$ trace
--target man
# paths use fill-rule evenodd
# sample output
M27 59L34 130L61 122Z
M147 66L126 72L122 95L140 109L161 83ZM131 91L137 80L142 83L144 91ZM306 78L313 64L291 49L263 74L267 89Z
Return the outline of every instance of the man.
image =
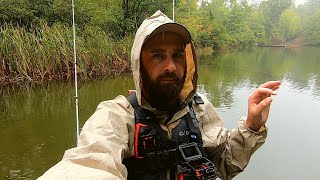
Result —
M240 120L238 128L230 131L223 127L223 121L207 98L196 92L197 84L197 62L189 31L184 27L172 21L159 11L144 21L138 30L133 44L131 59L133 75L136 88L135 92L127 98L123 96L119 96L113 100L102 102L98 107L96 111L85 124L82 130L77 147L66 151L62 160L38 179L176 179L213 179L217 176L223 179L230 179L245 169L251 156L265 141L267 134L265 124L268 117L270 105L272 100L271 95L277 94L273 91L278 89L281 83L277 81L270 81L260 86L249 98L248 114L246 119Z

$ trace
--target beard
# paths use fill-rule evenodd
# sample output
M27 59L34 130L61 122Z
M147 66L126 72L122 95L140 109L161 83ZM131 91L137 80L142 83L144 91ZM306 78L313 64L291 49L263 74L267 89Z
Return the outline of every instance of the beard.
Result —
M178 108L179 103L180 93L183 87L185 77L185 73L181 79L175 72L170 72L161 74L154 80L152 80L146 71L144 67L141 67L142 88L148 95L147 99L151 106L158 109L159 110L169 111L173 111L177 108ZM161 81L163 80L162 79L170 79L174 80L166 83Z

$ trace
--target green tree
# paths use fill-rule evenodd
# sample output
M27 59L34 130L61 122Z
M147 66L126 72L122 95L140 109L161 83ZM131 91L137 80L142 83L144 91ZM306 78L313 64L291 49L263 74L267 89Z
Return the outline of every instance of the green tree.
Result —
M204 22L206 18L205 16L201 16L202 10L203 9L198 9L197 2L196 0L181 0L177 2L176 11L176 22L180 23L184 25L188 28L192 35L194 42L197 46L204 46L204 44L206 44L207 38L202 36L204 32L208 33L208 30L209 32L211 27L209 27L204 25ZM210 45L210 43L209 43L206 45Z
M119 20L120 24L120 34L118 35L123 36L127 34L127 33L131 33L135 31L140 25L144 19L148 17L152 14L156 12L158 10L160 10L166 14L170 14L172 5L172 1L170 0L122 0L121 4L122 10L122 15Z
M320 0L310 0L303 4L298 6L297 11L301 20L301 26L302 26L301 30L303 34L308 40L310 45L318 45L320 44L319 35L319 26L320 28L319 22Z
M263 1L260 6L264 14L265 19L266 21L265 23L266 35L269 39L270 38L274 36L278 36L278 30L279 20L282 13L282 12L291 7L294 5L293 0L269 0L267 1Z
M320 10L318 10L314 15L307 19L305 33L308 39L310 44L313 45L320 45L320 20L319 22L320 16Z
M213 48L217 49L221 47L229 44L227 40L228 36L227 27L225 26L225 22L227 18L229 10L228 9L225 5L225 1L223 0L217 0L210 3L204 4L200 9L201 13L199 15L200 19L201 20L197 22L202 24L202 28L197 30L198 38L198 42L203 46L210 46Z
M260 10L256 10L252 12L251 15L248 20L250 25L250 29L252 30L256 40L256 43L260 45L263 44L264 44L268 41L267 40L265 29L265 19L262 11Z
M282 36L285 43L289 39L296 37L300 31L300 24L301 20L296 11L294 8L292 8L285 10L281 15L279 21L279 28L280 36Z
M229 46L230 45L239 45L244 46L252 44L255 40L254 34L251 28L250 29L250 25L249 21L252 13L252 8L248 5L246 1L241 1L241 3L236 3L232 4L231 8L228 14L227 18L224 23L227 29Z
M30 5L28 0L0 0L0 23L4 25L4 22L8 22L21 25L29 25L33 23L36 18L34 14L34 10L32 9L32 5Z

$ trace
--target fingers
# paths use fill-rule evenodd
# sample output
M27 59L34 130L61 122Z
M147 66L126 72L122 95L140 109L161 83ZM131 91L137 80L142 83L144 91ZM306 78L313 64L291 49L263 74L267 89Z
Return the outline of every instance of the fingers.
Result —
M260 87L255 90L252 95L253 98L258 98L265 99L265 98L270 96L273 95L277 95L277 92L274 91L276 90L280 87L281 83L280 81L270 81L265 83L261 85L260 86Z
M272 101L272 97L268 97L266 98L260 102L257 106L257 112L262 112L264 109L269 108Z
M263 84L252 93L248 100L248 117L246 122L249 128L255 130L259 130L259 129L267 120L269 114L270 108L270 106L272 102L272 95L277 95L277 92L274 91L276 90L280 87L281 83L280 81L270 81Z
M280 81L269 81L265 83L259 86L263 88L268 88L274 90L278 89L280 87L281 83Z
M257 89L256 89L253 93L251 97L253 99L259 98L260 99L265 99L265 98L270 96L273 95L277 95L277 91L276 93L274 90L266 88L261 87Z

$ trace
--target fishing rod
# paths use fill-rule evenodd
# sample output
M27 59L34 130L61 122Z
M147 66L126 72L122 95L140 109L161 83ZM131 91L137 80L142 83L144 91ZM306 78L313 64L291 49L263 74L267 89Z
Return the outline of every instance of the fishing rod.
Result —
M173 0L172 5L173 5L172 7L173 9L172 8L173 13L173 17L172 20L175 21L175 0Z
M78 143L79 135L79 123L78 106L78 99L77 76L77 65L76 48L76 42L75 37L76 39L75 30L75 23L74 6L74 0L72 0L72 17L73 35L73 40L74 64L74 76L75 92L75 96L76 110L76 131L77 141Z

